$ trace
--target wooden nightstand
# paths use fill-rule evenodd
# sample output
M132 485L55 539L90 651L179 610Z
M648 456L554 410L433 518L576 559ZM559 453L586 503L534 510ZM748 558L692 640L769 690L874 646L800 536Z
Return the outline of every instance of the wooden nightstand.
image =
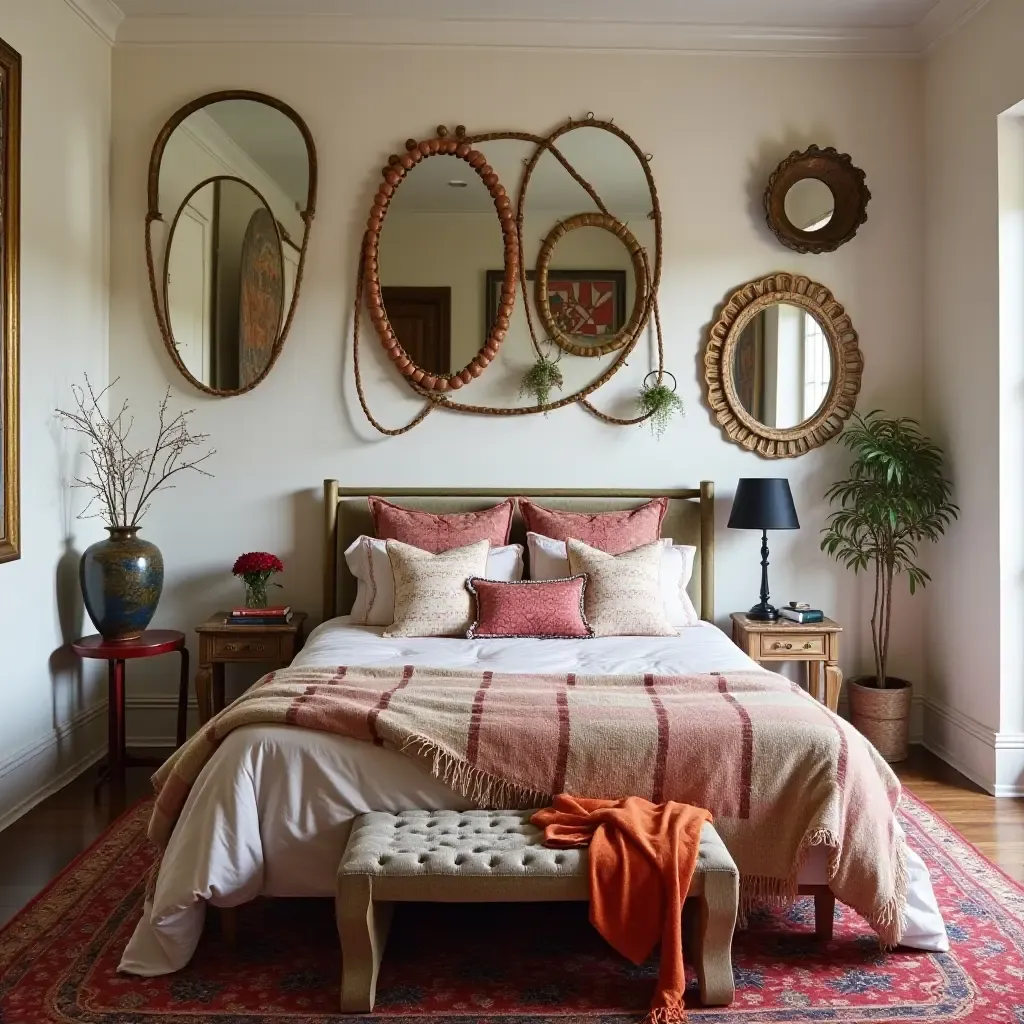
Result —
M806 661L808 692L835 713L837 709L843 674L838 667L840 626L826 617L822 623L800 624L783 618L770 622L749 619L745 613L732 613L733 640L748 656L759 663L789 661ZM822 663L824 667L824 684L822 689Z
M225 665L229 663L263 663L273 667L287 667L302 647L306 612L293 612L292 621L285 625L248 626L229 622L227 612L218 612L195 630L199 636L199 664L195 679L195 685L200 723L204 724L225 706Z

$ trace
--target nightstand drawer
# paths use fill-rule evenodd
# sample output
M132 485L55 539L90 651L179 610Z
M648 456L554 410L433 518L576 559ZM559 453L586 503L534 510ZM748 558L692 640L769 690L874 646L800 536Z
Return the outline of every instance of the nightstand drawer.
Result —
M762 658L777 658L821 657L825 655L827 637L823 634L809 634L787 633L781 636L777 633L760 635L760 653Z
M277 661L281 658L280 636L272 634L261 634L251 637L213 636L213 658L234 661Z

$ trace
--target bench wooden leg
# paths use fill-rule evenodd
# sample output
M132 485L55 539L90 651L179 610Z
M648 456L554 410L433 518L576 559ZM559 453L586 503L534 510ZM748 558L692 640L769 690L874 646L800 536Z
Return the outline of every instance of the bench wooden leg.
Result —
M834 925L835 896L829 889L822 887L816 891L814 896L815 908L815 930L817 939L824 942L832 941Z
M701 1003L708 1006L724 1006L732 1003L735 995L734 979L731 958L731 948L738 906L738 876L733 873L715 871L704 874L702 895L698 896L699 920L697 929L695 965L699 982Z
M393 903L375 903L372 897L372 883L368 877L350 876L343 879L339 887L336 902L336 916L342 951L341 1011L349 1013L373 1011L376 985L382 957L393 913Z

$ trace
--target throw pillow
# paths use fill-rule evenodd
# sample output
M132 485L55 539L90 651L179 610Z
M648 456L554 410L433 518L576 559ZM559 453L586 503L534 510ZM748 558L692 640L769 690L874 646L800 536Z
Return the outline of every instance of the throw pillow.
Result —
M660 579L663 545L659 541L616 555L601 551L578 540L569 540L566 545L572 574L587 573L588 583L584 603L586 617L597 636L652 636L675 635L677 631L667 619L661 593Z
M566 541L573 538L612 554L625 552L660 539L662 522L668 507L668 498L658 498L635 509L600 513L577 513L546 509L524 498L519 498L519 506L528 530L558 540Z
M385 545L394 577L395 601L394 621L384 633L384 637L445 636L464 636L473 620L471 596L465 585L469 577L482 575L486 568L489 543L486 539L470 545L436 554L390 539Z
M595 634L585 619L583 605L587 578L581 575L569 578L545 581L498 582L470 577L466 585L476 602L476 619L466 634L468 638L590 638Z
M486 539L496 548L508 544L515 501L510 499L492 508L475 512L439 514L403 508L378 497L370 496L368 500L377 538L383 540L396 540L432 553L437 553L464 546Z

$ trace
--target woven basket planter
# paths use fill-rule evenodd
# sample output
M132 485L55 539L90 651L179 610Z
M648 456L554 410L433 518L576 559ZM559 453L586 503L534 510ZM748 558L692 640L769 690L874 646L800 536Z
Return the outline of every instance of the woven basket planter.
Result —
M892 677L887 677L887 687L881 690L872 684L875 677L860 676L849 681L849 705L852 724L872 743L887 762L897 762L906 759L908 754L910 715L912 687L908 681Z

